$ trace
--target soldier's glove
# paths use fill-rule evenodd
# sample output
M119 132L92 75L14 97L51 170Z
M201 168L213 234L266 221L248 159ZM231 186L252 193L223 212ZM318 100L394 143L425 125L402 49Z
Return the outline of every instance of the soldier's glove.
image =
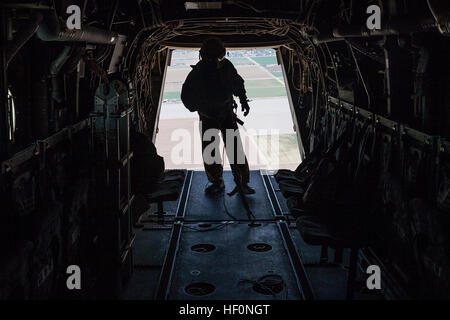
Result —
M247 116L249 114L250 108L248 104L248 102L246 98L244 99L240 99L241 109L243 113L244 116Z

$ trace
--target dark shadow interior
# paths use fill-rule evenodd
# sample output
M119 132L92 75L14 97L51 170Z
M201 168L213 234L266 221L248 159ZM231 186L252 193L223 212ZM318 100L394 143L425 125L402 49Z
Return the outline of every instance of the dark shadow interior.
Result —
M0 191L0 300L105 300L386 300L449 299L450 285L449 219L450 208L450 151L449 64L450 6L446 1L393 0L361 1L337 0L264 1L86 0L25 2L5 0L0 4L0 160L1 164ZM164 162L154 147L168 66L174 49L200 48L205 38L219 36L227 50L274 48L286 90L301 156L295 168L250 171L250 184L257 193L228 195L236 186L231 170L224 171L225 193L214 196L205 196L206 172L185 167L165 171ZM81 26L71 25L79 19Z

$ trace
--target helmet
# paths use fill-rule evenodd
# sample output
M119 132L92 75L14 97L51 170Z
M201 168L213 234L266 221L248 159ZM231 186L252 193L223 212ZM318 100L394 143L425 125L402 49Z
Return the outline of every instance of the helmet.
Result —
M225 47L220 39L216 37L212 37L205 40L200 50L200 55L203 60L212 61L220 61L224 58L226 51Z

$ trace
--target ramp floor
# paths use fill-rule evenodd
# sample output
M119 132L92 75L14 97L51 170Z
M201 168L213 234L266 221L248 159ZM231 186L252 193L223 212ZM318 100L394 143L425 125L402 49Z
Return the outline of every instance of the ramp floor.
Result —
M224 179L226 187L225 193L214 196L205 196L204 189L208 182L205 172L195 171L192 178L182 224L177 242L172 269L165 298L176 300L220 300L224 299L245 300L302 299L302 292L297 280L297 276L291 262L284 235L273 213L272 205L267 195L266 188L259 171L252 171L250 185L255 189L256 193L247 197L250 208L256 219L256 225L251 225L239 195L230 196L226 194L235 188L232 173L228 171L224 172Z
M212 225L211 231L203 231L198 226L185 224L182 232L178 254L174 271L174 277L168 298L177 300L184 299L235 299L239 300L248 299L254 300L275 299L300 299L300 294L292 271L276 223L265 223L258 227L251 227L246 223L224 223ZM279 275L286 285L281 292L263 294L254 290L253 286L256 281L266 275ZM185 291L188 286L197 283L207 283L213 285L215 289L212 293L204 295L189 294ZM259 252L248 250L249 245L265 243L271 247L270 251ZM214 250L207 252L196 252L195 248L205 244L215 246Z
M135 229L136 239L134 250L134 273L123 295L124 299L216 300L299 300L308 298L339 300L345 298L346 280L346 269L341 266L320 265L319 261L321 254L320 246L311 246L306 244L295 227L295 219L288 214L284 197L280 194L278 186L271 175L263 177L259 171L252 171L250 185L256 190L256 194L247 197L249 206L256 218L256 226L251 227L241 200L238 195L229 197L226 193L232 191L235 185L230 171L224 171L225 194L212 197L205 195L204 190L208 182L204 171L194 171L189 173L184 186L182 196L176 201L164 203L164 208L169 214L160 222L154 214L155 208L142 215L139 228ZM375 299L380 298L371 294L357 292L355 299ZM344 264L348 259L348 254L344 251ZM329 249L330 259L334 250ZM278 211L274 202L278 203Z
M204 190L208 183L205 171L194 171L186 210L185 221L212 221L216 220L220 221L233 219L227 214L226 210L235 218L239 220L244 220L248 219L241 200L238 195L228 196L226 193L231 192L235 186L232 173L226 170L223 175L225 186L225 193L215 196L206 196ZM272 211L269 200L266 196L265 189L259 171L251 171L250 176L250 186L255 189L256 194L247 197L250 208L257 219L273 219Z

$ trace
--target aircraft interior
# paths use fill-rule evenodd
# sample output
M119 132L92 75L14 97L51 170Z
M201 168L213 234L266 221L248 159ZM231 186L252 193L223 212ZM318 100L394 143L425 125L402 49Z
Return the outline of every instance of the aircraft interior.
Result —
M437 0L286 0L280 1L258 0L187 1L169 0L2 0L0 4L0 166L0 300L253 300L385 300L450 299L450 2ZM211 178L202 162L197 113L189 112L183 95L189 94L186 77L206 58L200 50L210 38L221 39L226 52L216 63L231 62L243 78L251 109L248 116L243 115L236 97L238 126L247 156L252 152L265 159L264 164L250 164L248 191L227 163L223 172L224 191L211 196L204 192ZM198 163L171 159L185 152ZM273 138L277 145L263 150L260 144ZM183 142L172 148L174 135ZM221 145L222 160L230 161ZM279 130L263 134L259 130Z

